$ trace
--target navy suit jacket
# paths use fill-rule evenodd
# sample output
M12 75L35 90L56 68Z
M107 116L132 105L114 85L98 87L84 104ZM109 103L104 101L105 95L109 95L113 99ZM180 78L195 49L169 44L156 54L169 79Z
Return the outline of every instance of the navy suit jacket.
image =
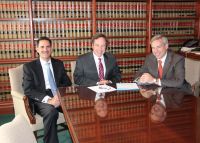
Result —
M46 95L46 90L44 77L42 67L39 59L38 59L31 62L24 64L23 69L24 73L23 74L23 87L25 95L29 97L31 99L37 101L42 101L43 99ZM57 87L68 86L72 85L71 84L71 81L65 72L64 66L63 62L57 59L51 58L52 65L54 73L54 75Z
M96 66L95 61L93 56L93 52L89 52L89 53L82 55L77 59L74 74L74 78L75 84L82 85L96 85L96 84L99 80L98 72ZM114 83L120 82L121 80L121 74L115 58L112 54L105 52L103 56L104 56L104 58L106 69L105 78L106 80L110 80Z

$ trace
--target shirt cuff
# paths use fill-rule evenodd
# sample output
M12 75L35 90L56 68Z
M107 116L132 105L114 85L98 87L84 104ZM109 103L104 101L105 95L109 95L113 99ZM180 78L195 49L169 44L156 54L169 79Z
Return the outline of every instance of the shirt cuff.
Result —
M44 103L48 103L48 100L52 98L49 96L45 96L42 101Z

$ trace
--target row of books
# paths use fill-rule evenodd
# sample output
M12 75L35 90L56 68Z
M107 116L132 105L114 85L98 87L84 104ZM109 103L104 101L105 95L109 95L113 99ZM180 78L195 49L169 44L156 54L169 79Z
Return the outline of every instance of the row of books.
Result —
M0 18L27 18L29 17L28 4L28 0L24 1L20 0L16 0L10 1L12 0L1 0L0 3Z
M194 27L195 29L195 20L154 20L152 24L152 34L155 35L160 33L167 36L168 35L175 35L173 34L180 35L190 35L194 34L195 30Z
M97 2L96 10L97 18L146 18L146 2Z
M182 17L180 18L184 17L186 18L188 17L192 17L196 16L196 2L167 2L169 3L163 2L156 2L154 3L153 4L153 16L154 18L158 18L171 17L169 18L178 17Z
M102 21L97 21L97 32L100 33L104 33L108 36L146 36L146 29L147 31L146 23L147 25L146 20L115 20L109 21L106 20Z
M30 38L30 25L29 21L0 21L0 39L11 39L20 38L18 39L23 38Z
M87 20L83 20L85 21L35 21L34 24L34 34L36 37L40 37L46 35L44 36L53 37L66 37L75 38L86 37L90 37L92 32L91 33L92 29L91 21Z
M31 58L31 53L35 51L32 51L31 46L31 45L30 41L13 41L11 42L0 42L0 59L16 59Z
M33 17L36 18L91 18L91 10L92 10L91 6L91 2L87 1L32 1L33 13Z
M33 17L38 18L91 18L91 2L85 1L32 1ZM97 2L96 12L98 18L131 18L135 17L140 18L146 18L146 2ZM195 7L196 2L170 2L166 4L165 2L153 2L153 17L185 17L196 16ZM2 0L0 3L0 18L28 18L28 1L10 1Z
M146 45L146 39L144 38L113 38L109 40L109 45L107 49L109 51L114 54L118 54L123 53L123 54L128 53L145 53Z
M143 65L145 58L146 57L139 57L137 58L133 57L131 58L121 58L117 59L118 64L121 72L123 73L121 74L126 74L131 73L132 75L130 75L133 80L133 74L133 73L137 72L141 67Z

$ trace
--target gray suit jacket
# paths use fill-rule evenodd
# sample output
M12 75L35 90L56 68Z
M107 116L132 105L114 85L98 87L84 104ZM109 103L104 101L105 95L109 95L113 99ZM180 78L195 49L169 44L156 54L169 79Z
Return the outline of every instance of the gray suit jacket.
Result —
M161 86L166 87L180 87L189 86L190 88L190 84L185 80L185 61L184 57L174 53L175 52L169 51L168 51L166 59L164 65L163 69L163 73L161 81ZM140 76L144 73L150 73L153 77L158 78L158 65L156 57L151 53L151 54L146 57L145 62L141 69L140 69L136 75L136 78Z
M96 84L99 80L98 73L93 55L93 54L94 53L90 52L83 55L82 55L77 59L74 74L74 78L75 84L82 85L96 85ZM116 61L115 57L111 54L106 52L105 54L104 52L104 57L106 69L105 78L106 80L110 80L114 83L120 82L121 78L121 74Z

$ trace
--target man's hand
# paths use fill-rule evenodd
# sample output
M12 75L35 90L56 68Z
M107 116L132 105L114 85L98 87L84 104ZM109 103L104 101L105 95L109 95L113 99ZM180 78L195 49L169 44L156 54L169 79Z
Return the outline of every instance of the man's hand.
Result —
M56 108L60 106L60 102L58 96L56 94L54 97L48 100L48 104L50 104L54 106Z
M154 83L155 78L151 75L149 73L145 73L140 77L139 82L144 83Z
M103 84L107 84L112 83L108 80L102 80L97 83L101 85Z

